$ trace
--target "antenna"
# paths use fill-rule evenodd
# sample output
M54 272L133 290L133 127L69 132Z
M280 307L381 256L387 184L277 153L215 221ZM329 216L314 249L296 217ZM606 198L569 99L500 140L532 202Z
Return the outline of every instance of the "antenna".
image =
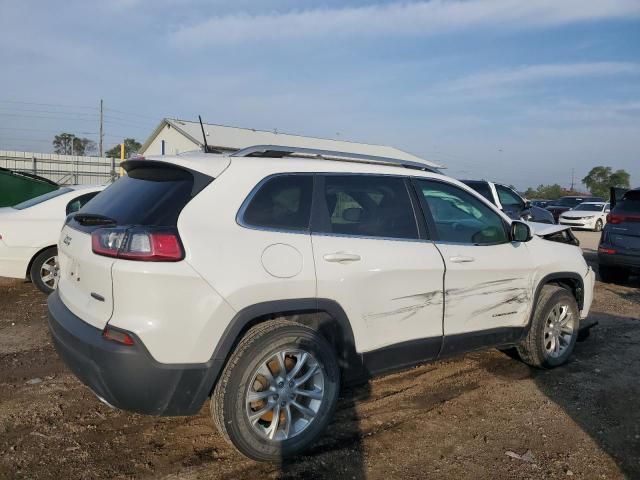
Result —
M204 145L204 152L207 153L222 153L222 152L216 149L209 147L208 145L206 136L202 120L200 114L198 117L202 132Z

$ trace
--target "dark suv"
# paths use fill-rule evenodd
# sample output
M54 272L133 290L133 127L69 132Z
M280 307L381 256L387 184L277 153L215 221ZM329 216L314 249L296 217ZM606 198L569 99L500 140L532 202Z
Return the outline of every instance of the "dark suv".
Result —
M545 208L553 215L555 222L558 222L559 216L563 213L571 209L584 202L602 202L606 201L602 197L588 196L564 196L554 202Z
M621 199L617 201L612 196L612 209L607 218L607 223L603 230L598 250L599 269L601 280L605 282L625 281L633 268L640 268L640 188L625 192Z

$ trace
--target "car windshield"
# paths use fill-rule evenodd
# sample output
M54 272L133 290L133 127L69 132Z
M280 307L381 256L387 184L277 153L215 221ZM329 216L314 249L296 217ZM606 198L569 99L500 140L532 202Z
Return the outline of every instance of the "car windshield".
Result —
M72 191L72 189L67 187L63 187L36 197L17 204L12 207L13 209L21 210L32 207L39 204L51 199Z
M601 211L603 210L604 204L581 204L574 208L575 211L592 211L596 212Z

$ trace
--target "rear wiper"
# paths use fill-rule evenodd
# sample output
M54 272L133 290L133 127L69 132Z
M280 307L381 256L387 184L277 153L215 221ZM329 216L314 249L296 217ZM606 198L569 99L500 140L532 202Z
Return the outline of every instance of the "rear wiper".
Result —
M109 217L102 215L98 214L84 213L77 213L73 218L79 223L84 226L109 225L117 225L117 221Z

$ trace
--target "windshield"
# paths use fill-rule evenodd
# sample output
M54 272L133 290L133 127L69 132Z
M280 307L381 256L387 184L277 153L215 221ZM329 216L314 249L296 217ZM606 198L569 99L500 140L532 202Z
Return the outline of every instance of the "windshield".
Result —
M603 210L604 204L581 204L574 208L575 211L591 211L598 212Z
M34 206L51 199L72 191L72 188L63 187L36 197L17 204L13 206L14 209L21 210Z

